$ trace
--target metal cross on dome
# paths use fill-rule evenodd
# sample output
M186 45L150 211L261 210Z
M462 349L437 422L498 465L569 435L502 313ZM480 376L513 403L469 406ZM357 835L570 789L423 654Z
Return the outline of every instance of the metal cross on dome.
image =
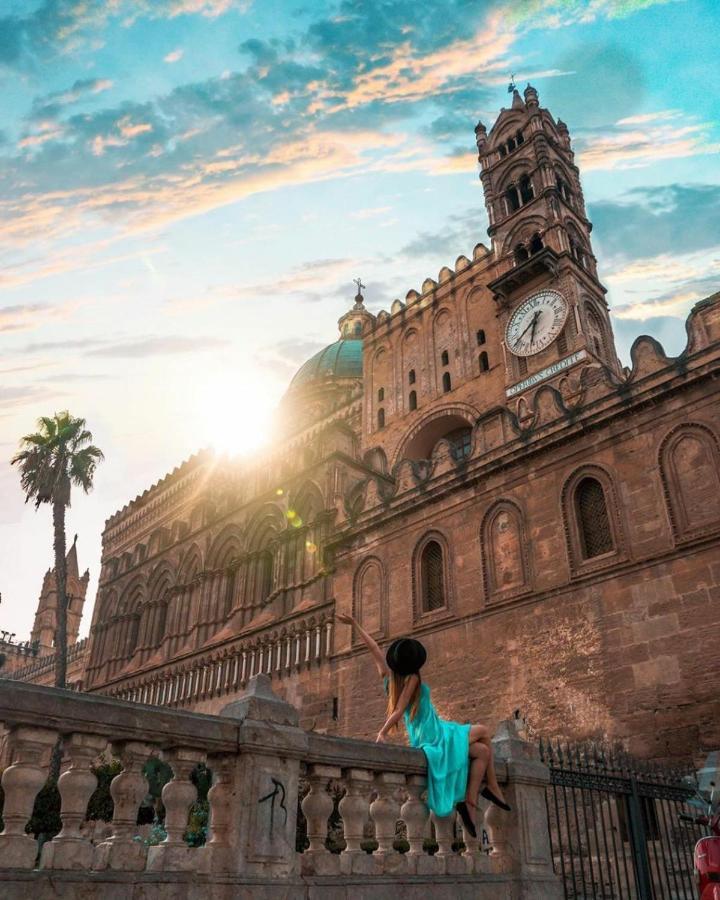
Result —
M364 285L359 277L352 280L357 285L358 291L359 296L364 288L365 289L366 289L366 285Z

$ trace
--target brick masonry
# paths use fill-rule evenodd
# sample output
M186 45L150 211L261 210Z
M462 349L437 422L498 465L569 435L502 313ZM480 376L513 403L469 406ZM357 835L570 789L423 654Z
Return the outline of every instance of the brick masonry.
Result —
M366 310L361 292L340 322L340 341L328 348L313 378L293 382L281 406L284 439L256 462L220 465L204 453L190 459L109 519L103 536L103 560L83 683L90 690L217 713L242 686L245 668L271 672L275 689L300 708L305 728L373 738L382 722L384 697L368 655L334 619L334 611L352 612L384 643L401 634L416 634L428 647L427 677L442 715L493 725L518 709L539 734L572 738L597 737L623 742L632 753L657 758L697 756L720 745L720 656L720 293L696 304L687 322L688 345L673 359L649 336L635 341L630 369L617 360L608 310L593 255L579 176L566 127L541 106L530 87L490 129L476 128L483 187L490 217L491 248L480 245L376 317ZM568 315L548 346L524 356L508 348L507 324L514 312L545 289L561 295ZM428 609L426 551L431 543L440 560L442 588ZM508 397L508 388L574 354L578 363ZM362 364L343 354L350 339L362 340Z

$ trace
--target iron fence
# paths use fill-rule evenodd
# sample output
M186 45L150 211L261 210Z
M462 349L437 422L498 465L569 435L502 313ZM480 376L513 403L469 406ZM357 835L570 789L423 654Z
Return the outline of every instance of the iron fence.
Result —
M566 900L691 900L696 897L693 870L693 850L696 840L705 833L702 828L680 821L680 814L698 814L687 804L694 791L686 779L692 770L660 765L634 759L622 751L595 744L574 744L540 741L540 754L552 774L546 797L555 871L563 880Z

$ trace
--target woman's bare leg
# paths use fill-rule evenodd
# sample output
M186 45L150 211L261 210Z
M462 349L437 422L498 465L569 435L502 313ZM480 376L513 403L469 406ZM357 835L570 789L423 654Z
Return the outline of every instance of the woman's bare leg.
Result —
M488 787L498 798L504 801L504 795L497 781L494 763L494 757L491 740L492 736L489 730L485 725L471 725L469 734L470 748L476 743L486 746L489 752L485 775Z
M471 757L468 778L466 794L466 802L469 807L470 815L474 823L476 823L476 809L478 794L485 776L490 753L486 745L478 741L470 745L469 752Z

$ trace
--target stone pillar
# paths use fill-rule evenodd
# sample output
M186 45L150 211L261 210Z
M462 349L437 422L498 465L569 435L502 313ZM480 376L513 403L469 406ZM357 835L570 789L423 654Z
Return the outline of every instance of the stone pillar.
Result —
M259 674L251 678L244 695L224 708L220 715L241 720L238 755L231 763L232 792L229 801L228 841L232 849L232 871L250 875L281 877L296 874L299 869L299 858L295 845L300 761L307 750L307 736L298 726L298 712L294 707L274 695L268 675Z
M560 900L564 895L561 880L554 874L549 834L545 791L550 777L548 768L541 762L537 746L520 739L514 719L500 723L492 743L499 772L506 766L507 780L503 787L507 801L513 809L509 814L491 803L484 816L492 847L490 858L492 871L513 876L519 879L519 892L516 897L526 900Z
M142 842L134 840L136 832L136 822L139 806L148 790L148 783L142 771L145 764L151 754L152 748L145 743L129 741L112 743L112 753L122 761L123 769L111 782L110 791L114 804L111 837L96 846L92 869L99 870L111 869L131 871L141 871L145 868L146 856L146 849Z
M165 825L167 836L163 842L148 849L147 871L192 871L198 860L197 851L186 843L183 838L187 825L190 807L197 798L197 789L190 779L191 771L206 758L204 753L184 748L181 748L162 754L173 770L173 778L163 786L161 797L166 810Z
M4 868L33 868L37 854L37 843L34 837L25 833L25 827L31 816L36 796L45 783L50 754L57 740L57 733L50 729L21 726L11 728L7 739L12 763L2 774L2 785L5 797L3 810L4 830L0 835L0 859Z
M233 850L230 843L231 821L231 802L233 795L232 777L236 760L235 756L219 755L208 756L207 764L212 774L212 785L208 793L209 810L208 839L204 847L197 849L200 858L198 867L199 871L207 873L233 871Z
M331 783L341 778L341 767L314 764L308 766L307 779L310 788L301 805L307 822L307 831L309 846L302 855L301 863L302 875L326 875L339 873L339 856L328 851L325 845L328 832L328 821L333 809L333 800L328 788Z
M107 746L107 738L96 735L75 733L64 738L63 747L67 766L58 780L58 788L61 798L61 810L62 830L52 841L45 843L42 850L41 867L49 869L91 869L94 848L91 842L81 832L80 828L85 819L89 800L97 785L97 779L92 770L92 764Z

